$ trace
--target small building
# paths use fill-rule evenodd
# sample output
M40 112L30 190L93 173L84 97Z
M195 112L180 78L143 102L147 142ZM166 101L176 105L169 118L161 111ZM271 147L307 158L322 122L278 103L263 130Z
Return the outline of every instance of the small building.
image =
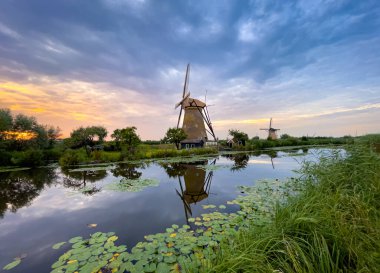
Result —
M232 139L227 139L227 144L230 148L238 146L245 146L245 142L244 138L243 140L238 140L234 138Z
M204 145L204 141L201 139L186 139L182 141L181 140L180 146L181 144L181 149L199 148L202 148Z

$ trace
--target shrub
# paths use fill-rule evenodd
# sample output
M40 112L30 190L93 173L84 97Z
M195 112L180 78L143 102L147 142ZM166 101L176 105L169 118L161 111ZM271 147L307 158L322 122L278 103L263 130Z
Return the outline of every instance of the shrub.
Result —
M12 164L11 157L12 159L12 154L9 152L4 150L0 150L0 166L7 166Z
M19 152L14 152L12 155L11 161L14 165L21 166L26 166L31 167L40 166L44 164L44 159L43 161L44 156L43 151L38 149L30 149L25 151Z
M59 160L59 164L63 167L66 167L71 165L75 165L79 163L79 157L75 151L71 150L67 150L64 154Z

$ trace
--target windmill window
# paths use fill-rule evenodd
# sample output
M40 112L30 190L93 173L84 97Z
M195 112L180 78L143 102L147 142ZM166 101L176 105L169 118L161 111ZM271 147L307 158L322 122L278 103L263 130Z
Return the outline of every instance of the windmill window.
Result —
M196 146L193 144L191 144L191 148L194 148Z
M189 144L186 144L186 149L189 149Z

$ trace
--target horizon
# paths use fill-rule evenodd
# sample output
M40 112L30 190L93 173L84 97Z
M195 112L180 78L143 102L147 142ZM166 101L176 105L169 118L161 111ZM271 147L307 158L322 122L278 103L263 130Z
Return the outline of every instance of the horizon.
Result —
M136 126L139 136L145 140L161 140L167 129L176 126L179 110L174 110L174 105L181 99L187 63L191 64L189 87L192 97L205 101L206 90L208 109L218 139L226 139L229 129L238 129L253 137L265 138L266 132L258 129L268 127L269 119L273 117L273 127L280 129L278 135L287 134L294 136L356 136L380 132L380 50L380 2L373 0L364 2L339 0L297 1L210 1L204 3L140 0L54 1L4 1L0 2L0 108L8 108L15 114L23 114L36 117L39 123L61 127L64 138L68 137L71 131L81 126L101 125L107 128L109 136L115 129Z

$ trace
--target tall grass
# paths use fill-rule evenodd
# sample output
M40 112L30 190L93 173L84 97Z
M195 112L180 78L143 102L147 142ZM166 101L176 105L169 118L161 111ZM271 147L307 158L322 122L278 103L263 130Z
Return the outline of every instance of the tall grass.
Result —
M253 224L249 228L241 231L236 236L221 244L216 260L205 262L202 272L318 272L334 273L343 272L380 272L380 156L373 149L374 139L361 144L357 144L347 148L347 155L337 154L322 157L318 163L305 163L301 171L302 193L295 197L290 197L287 203L277 207L275 217L271 223L260 227Z

